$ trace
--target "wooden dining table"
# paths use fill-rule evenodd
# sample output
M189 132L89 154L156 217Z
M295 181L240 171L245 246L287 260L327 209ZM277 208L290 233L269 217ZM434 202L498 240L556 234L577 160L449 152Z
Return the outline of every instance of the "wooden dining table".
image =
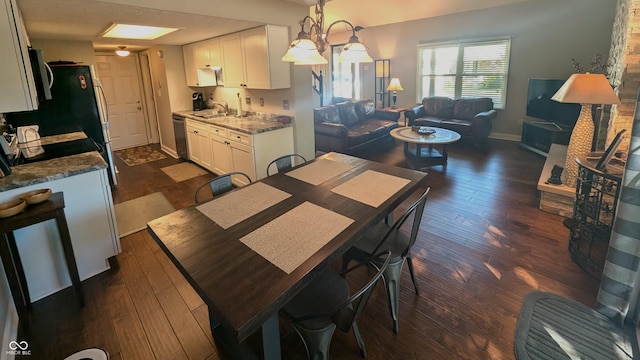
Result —
M373 225L384 219L398 206L422 186L426 186L426 173L366 160L338 153L328 153L286 172L273 175L215 198L209 202L179 210L149 222L147 230L208 306L213 335L233 352L253 333L261 328L264 359L280 359L280 344L278 320L278 311L313 279L319 271L337 259Z

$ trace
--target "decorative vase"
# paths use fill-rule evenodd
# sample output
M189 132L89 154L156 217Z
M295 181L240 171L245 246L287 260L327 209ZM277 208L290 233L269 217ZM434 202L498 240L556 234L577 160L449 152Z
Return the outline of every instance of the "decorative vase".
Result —
M594 124L592 119L591 106L590 104L581 104L581 111L577 121L573 129L568 146L563 175L563 180L564 184L570 187L575 187L578 173L578 165L575 159L580 155L587 153L591 151L594 131Z

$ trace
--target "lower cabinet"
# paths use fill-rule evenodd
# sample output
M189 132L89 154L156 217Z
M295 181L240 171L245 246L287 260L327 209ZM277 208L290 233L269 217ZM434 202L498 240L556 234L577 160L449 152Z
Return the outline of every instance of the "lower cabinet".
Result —
M187 119L186 122L187 140L189 159L209 170L213 171L213 159L212 155L209 130L207 125L195 121L191 121Z
M293 128L289 127L253 134L249 134L215 125L208 124L193 120L186 119L187 138L189 155L189 159L219 175L235 171L245 172L253 181L266 177L266 167L274 158L294 152L293 139ZM233 182L238 185L246 185L246 180L242 177L234 177Z

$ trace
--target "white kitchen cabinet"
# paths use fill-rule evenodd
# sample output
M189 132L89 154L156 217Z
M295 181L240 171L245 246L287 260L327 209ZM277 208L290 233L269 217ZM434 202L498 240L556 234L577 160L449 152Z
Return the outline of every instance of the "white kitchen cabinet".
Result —
M206 125L198 122L187 119L186 122L187 140L189 159L209 170L213 171L211 146L209 130Z
M15 0L3 0L3 4L0 8L0 43L4 49L0 53L0 80L0 113L5 112L26 111L38 109L37 93L28 52L29 43L19 10Z
M198 75L196 61L197 43L193 43L182 46L183 54L187 86L198 87L200 86L198 80Z
M213 39L185 45L182 47L185 66L185 73L188 86L197 87L205 87L218 85L215 67L221 66L219 40Z
M267 25L220 37L220 46L222 57L222 69L226 87L244 87L252 89L274 89L289 88L291 83L290 78L290 63L281 61L282 55L287 51L289 44L289 33L288 28L282 26Z
M189 159L219 175L235 171L245 172L253 181L261 179L267 176L266 171L267 165L276 158L294 152L293 135L293 127L288 127L251 134L245 132L191 119L186 119L187 140ZM237 185L245 185L245 179L235 176L232 181ZM203 144L206 140L207 144Z
M222 56L222 71L224 79L224 87L244 87L244 59L242 53L242 48L240 36L240 33L234 33L220 37L220 45Z
M211 142L213 170L217 174L222 174L231 172L233 168L230 155L229 154L228 147L229 143L227 135L227 130L228 129L212 125L210 127L210 138Z
M198 68L210 68L220 66L222 66L221 59L220 40L217 38L213 38L196 43L196 64Z

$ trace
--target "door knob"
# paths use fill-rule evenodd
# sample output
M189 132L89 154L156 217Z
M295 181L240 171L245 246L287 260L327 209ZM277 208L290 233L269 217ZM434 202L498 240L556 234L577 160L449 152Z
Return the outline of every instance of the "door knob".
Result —
M140 110L143 108L141 106L137 106L137 109Z

